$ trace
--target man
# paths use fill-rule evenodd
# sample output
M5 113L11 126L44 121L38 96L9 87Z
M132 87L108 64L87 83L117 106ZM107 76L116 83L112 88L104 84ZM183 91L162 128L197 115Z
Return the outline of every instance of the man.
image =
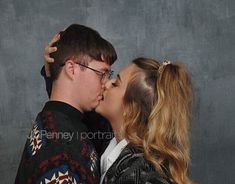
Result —
M84 115L83 121L86 125L89 133L87 135L94 145L97 153L99 157L100 158L106 148L111 140L114 136L111 125L110 124L105 118L98 114L94 111L88 111L90 112L85 112ZM51 95L52 85L53 80L50 75L49 64L54 62L54 58L53 58L51 53L55 52L58 48L53 46L55 42L57 42L60 38L60 34L56 34L45 48L44 57L45 64L41 70L41 74L44 78L46 85L46 89L49 99Z
M45 105L43 109L37 116L35 125L31 131L30 136L27 140L16 178L15 183L95 183L99 183L99 168L97 155L93 143L84 135L87 131L87 127L83 122L83 113L94 109L102 98L104 84L111 74L110 67L115 61L117 57L114 49L112 45L101 37L99 33L85 26L75 24L70 26L64 31L60 33L60 40L53 45L57 47L57 51L51 54L54 59L54 63L50 64L50 71L52 83L52 87L49 101Z

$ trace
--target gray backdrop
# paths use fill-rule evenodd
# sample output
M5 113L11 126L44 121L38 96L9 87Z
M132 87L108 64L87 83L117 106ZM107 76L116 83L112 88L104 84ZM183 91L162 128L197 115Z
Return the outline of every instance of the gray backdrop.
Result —
M44 82L39 73L43 62L43 51L44 47L55 32L63 29L73 23L85 24L97 30L114 45L118 53L119 59L113 68L117 71L132 59L139 56L147 56L161 60L166 59L180 61L186 64L192 75L195 93L194 116L192 128L192 146L191 153L192 163L190 167L190 174L193 180L203 184L226 183L235 183L234 173L235 169L235 126L234 121L235 107L234 103L235 97L235 56L234 52L235 38L235 0L123 0L116 1L106 0L36 0L0 0L0 84L1 88L0 95L0 183L13 183L25 141L33 121L47 99Z

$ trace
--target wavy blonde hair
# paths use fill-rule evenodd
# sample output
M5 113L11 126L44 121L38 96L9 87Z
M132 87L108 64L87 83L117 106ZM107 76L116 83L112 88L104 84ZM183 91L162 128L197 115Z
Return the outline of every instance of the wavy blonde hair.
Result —
M162 176L166 177L168 176L173 183L180 184L187 184L192 183L188 176L188 166L190 161L189 152L189 125L191 113L192 89L190 79L185 70L183 65L170 63L166 64L161 64L154 60L146 58L136 58L133 62L138 68L129 82L124 97L124 103L125 121L124 128L125 132L124 136L130 143L142 147L144 150L144 155L147 160L151 162Z

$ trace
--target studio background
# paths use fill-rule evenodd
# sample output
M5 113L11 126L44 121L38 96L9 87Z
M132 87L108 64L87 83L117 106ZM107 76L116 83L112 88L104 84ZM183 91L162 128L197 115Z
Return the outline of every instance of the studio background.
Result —
M192 163L190 167L190 175L193 180L202 184L212 184L216 183L231 184L235 183L235 123L234 119L235 109L235 28L235 0L229 0L115 0L49 0L0 0L0 127L0 183L8 184L13 183L25 142L37 113L41 110L47 98L43 79L40 75L40 70L43 64L43 51L45 46L54 34L73 23L83 24L98 30L102 36L110 41L116 49L118 54L118 60L112 68L117 72L122 67L129 63L133 58L141 56L151 57L160 60L166 59L183 62L191 73L194 86L195 98L191 141L192 145L191 154Z

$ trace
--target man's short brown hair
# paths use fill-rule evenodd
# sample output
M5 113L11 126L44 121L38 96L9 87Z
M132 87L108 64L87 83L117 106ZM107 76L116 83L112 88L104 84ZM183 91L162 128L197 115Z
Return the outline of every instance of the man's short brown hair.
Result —
M52 80L56 80L61 72L62 66L67 60L72 58L78 60L82 64L88 65L89 61L93 59L104 62L111 65L116 61L117 57L116 52L112 44L100 36L98 32L88 27L81 25L76 24L72 24L64 31L60 32L60 40L53 44L53 46L57 47L57 51L49 55L53 58L55 62L50 64L50 71Z

